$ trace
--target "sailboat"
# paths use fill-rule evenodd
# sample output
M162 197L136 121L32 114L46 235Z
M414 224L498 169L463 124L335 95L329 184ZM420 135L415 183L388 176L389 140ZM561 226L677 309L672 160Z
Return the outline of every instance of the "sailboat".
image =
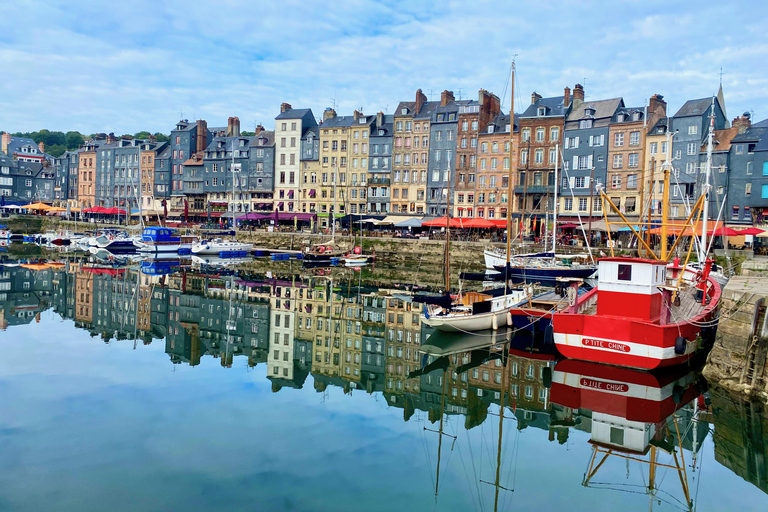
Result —
M553 315L554 340L559 352L569 358L643 369L651 369L679 364L689 360L699 348L699 337L707 343L713 342L718 319L718 308L722 290L721 283L710 274L713 262L707 255L707 218L709 207L709 175L711 171L711 149L715 120L711 117L705 188L685 222L681 235L668 249L668 212L670 172L672 168L670 155L672 143L668 132L666 160L662 166L664 185L660 230L660 252L658 256L602 189L598 189L604 205L608 205L621 218L622 222L608 222L608 208L602 208L606 224L622 224L627 225L647 254L647 258L616 257L608 234L611 257L600 259L597 286L577 299L578 281L571 281L569 293L569 308ZM695 240L690 243L685 263L681 266L678 258L670 265L668 261L686 232L695 234L698 216L702 215L700 268L693 271L688 266Z
M468 292L461 295L456 302L452 302L450 306L430 304L426 304L422 316L422 323L442 331L463 331L470 332L515 325L513 315L522 318L534 317L528 324L534 323L546 312L535 310L516 309L531 298L532 290L508 288L509 281L505 281L505 287L497 292ZM450 228L451 210L450 201L451 193L449 185L447 195L445 256L445 294L450 295ZM509 265L511 245L511 215L507 214L507 265ZM515 67L512 63L512 88L511 115L514 116L514 85ZM512 197L513 183L513 164L509 172L509 197ZM516 155L516 145L513 137L511 152ZM450 170L450 158L447 164Z
M330 241L305 246L302 255L303 259L308 266L318 266L329 265L341 262L341 258L345 256L349 249L340 246L335 242L336 212L336 205L337 193L336 186L338 179L338 174L336 162L333 163L334 170L333 177L333 208L329 215L331 226L331 237Z

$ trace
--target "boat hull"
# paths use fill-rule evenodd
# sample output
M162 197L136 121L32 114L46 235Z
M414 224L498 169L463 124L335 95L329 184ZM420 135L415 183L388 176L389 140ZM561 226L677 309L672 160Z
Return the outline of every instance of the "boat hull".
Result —
M222 253L250 252L253 248L252 244L237 243L235 244L196 244L191 247L191 253L197 255L204 255L217 256Z
M523 283L530 284L537 283L543 286L553 287L557 285L560 278L568 278L587 279L595 274L596 269L591 267L577 268L556 268L534 267L519 267L513 266L507 269L503 265L494 267L494 269L502 274L506 271L509 279L518 284Z

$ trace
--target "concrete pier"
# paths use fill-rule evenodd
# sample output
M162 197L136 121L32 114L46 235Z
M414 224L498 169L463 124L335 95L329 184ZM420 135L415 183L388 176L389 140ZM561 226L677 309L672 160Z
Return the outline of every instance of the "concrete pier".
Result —
M717 340L704 369L704 375L710 382L714 382L731 391L759 397L768 401L768 366L765 361L768 356L768 316L765 309L768 304L768 277L737 276L732 278L724 290L721 301Z

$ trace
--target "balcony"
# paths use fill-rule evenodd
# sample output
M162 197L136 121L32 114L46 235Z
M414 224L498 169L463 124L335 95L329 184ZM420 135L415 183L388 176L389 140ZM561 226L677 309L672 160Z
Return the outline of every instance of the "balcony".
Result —
M515 194L521 194L525 193L530 194L554 194L554 185L550 185L546 186L542 185L529 185L526 190L524 186L518 184L515 188Z
M391 184L391 179L388 177L383 177L373 176L373 177L369 175L368 179L367 180L367 185L387 185L387 186Z

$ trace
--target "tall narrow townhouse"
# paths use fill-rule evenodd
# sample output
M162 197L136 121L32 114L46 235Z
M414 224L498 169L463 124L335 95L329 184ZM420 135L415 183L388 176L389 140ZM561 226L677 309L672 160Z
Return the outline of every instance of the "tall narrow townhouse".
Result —
M730 128L715 131L715 146L713 152L712 187L711 200L718 204L718 210L725 199L722 216L729 224L752 224L764 227L768 204L768 119L752 124L750 113L746 112L743 115L734 119ZM701 162L705 166L706 158L706 142L702 147ZM728 156L722 154L727 149Z
M282 103L280 109L280 113L275 119L275 184L274 205L276 211L294 212L299 210L299 203L301 144L301 139L307 130L317 125L311 109L293 109L289 103Z
M216 136L204 151L203 164L200 168L199 179L200 186L191 185L190 189L184 192L190 194L199 190L205 199L202 201L203 210L197 210L198 205L189 213L201 216L208 216L208 207L211 217L219 217L224 211L233 212L236 217L248 213L251 207L251 199L248 185L251 164L250 153L253 149L250 144L256 139L250 136Z
M563 138L566 117L569 113L571 105L571 89L565 86L563 95L544 98L536 92L532 93L531 102L520 116L520 141L519 145L520 163L517 169L514 192L515 210L523 220L522 224L527 233L543 233L544 227L542 220L546 217L546 213L554 208L555 168L558 155L562 160ZM516 222L516 230L520 223Z
M300 204L302 213L317 213L318 178L320 173L320 135L318 126L314 126L306 130L304 135L301 140L301 183Z
M354 120L352 116L338 116L334 109L328 108L323 112L323 120L320 126L320 185L318 202L319 210L318 214L320 225L325 228L332 227L328 219L339 217L347 213L346 201L348 197L347 190L347 184L350 148L350 129Z
M372 214L386 214L390 212L390 196L392 161L392 152L394 128L394 116L379 112L376 116L375 123L372 125L369 144L368 187L368 212Z
M645 133L644 152L644 161L641 186L641 204L637 207L642 210L640 214L646 218L658 215L661 202L661 197L663 178L661 167L667 156L667 128L669 120L666 114L667 105L662 95L656 94L651 97L647 112L644 129ZM675 217L679 214L676 210Z
M347 183L349 214L365 214L367 209L367 188L369 161L369 148L371 131L376 119L376 116L366 116L356 110L353 114L353 119L350 128L350 138L349 143L351 151L349 159L349 178Z
M80 154L78 161L78 206L81 208L88 208L96 206L95 176L96 170L97 151L99 147L105 144L105 140L90 140L85 143Z
M171 151L170 172L170 204L167 209L178 217L184 210L184 201L185 197L184 190L184 164L195 152L199 152L205 149L212 139L212 134L207 128L207 123L202 120L192 123L185 119L178 122L175 129L171 131L170 146ZM196 175L194 179L190 176L186 176L193 181L200 182Z
M471 100L456 101L452 91L444 90L441 94L440 104L434 109L431 120L427 177L427 213L431 216L446 216L448 194L453 192L453 179L456 166L456 143L458 127L458 112L461 105L469 104Z
M511 213L510 209L508 189L510 166L510 160L512 127L509 114L499 114L478 134L479 148L475 198L476 216L489 219L505 219Z
M710 124L710 115L713 105L713 96L686 101L672 118L670 128L673 135L672 149L673 163L673 173L670 177L670 206L678 206L681 210L685 210L687 204L693 204L701 192L704 181L704 174L699 164L699 152L701 147L706 140ZM727 121L719 100L714 98L714 125L716 131L726 128ZM718 214L718 208L717 201L710 201L710 218L715 218Z
M609 128L618 110L624 107L623 98L593 101L584 101L584 88L578 83L573 90L572 106L565 122L564 145L563 151L564 161L560 192L560 211L564 219L588 221L592 215L592 220L599 220L602 216L602 203L597 192L598 185L605 187L607 179Z
M459 106L456 168L454 180L454 194L451 207L455 216L462 217L473 217L476 212L475 202L476 196L476 181L478 150L478 136L496 116L500 115L500 101L497 96L481 88L478 94L478 100Z
M104 207L108 208L117 206L116 202L118 194L114 191L113 187L119 177L119 173L114 170L115 158L114 151L119 143L111 132L107 137L105 143L99 146L96 150L94 181L95 206Z
M426 198L427 176L430 130L430 121L433 111L439 106L439 102L430 102L419 88L414 102L400 102L394 115L395 132L394 137L391 194L391 213L416 214L424 214L426 210Z
M608 156L609 167L606 191L612 201L629 220L638 220L642 210L643 180L644 158L646 113L644 107L623 107L618 109L615 118L610 124L608 142L609 147ZM619 218L617 214L610 212L615 218Z
M259 124L255 131L254 139L250 144L251 148L249 154L249 176L248 189L251 194L251 211L267 213L273 210L275 155L275 132L266 130Z
M158 143L152 137L150 140L141 144L140 163L141 191L140 189L141 201L140 201L142 210L160 211L162 206L156 197L154 192L156 187L156 175L155 170L157 155L163 151L168 145L167 141Z
M154 159L154 187L153 191L155 200L154 208L158 211L162 211L169 206L167 202L170 197L171 189L171 172L172 150L169 142L165 142L162 146L159 146Z
M120 207L130 214L130 210L137 209L141 194L140 189L141 185L140 164L141 145L143 141L122 139L117 141L113 151L114 159L113 163L114 175L112 185L112 206Z

